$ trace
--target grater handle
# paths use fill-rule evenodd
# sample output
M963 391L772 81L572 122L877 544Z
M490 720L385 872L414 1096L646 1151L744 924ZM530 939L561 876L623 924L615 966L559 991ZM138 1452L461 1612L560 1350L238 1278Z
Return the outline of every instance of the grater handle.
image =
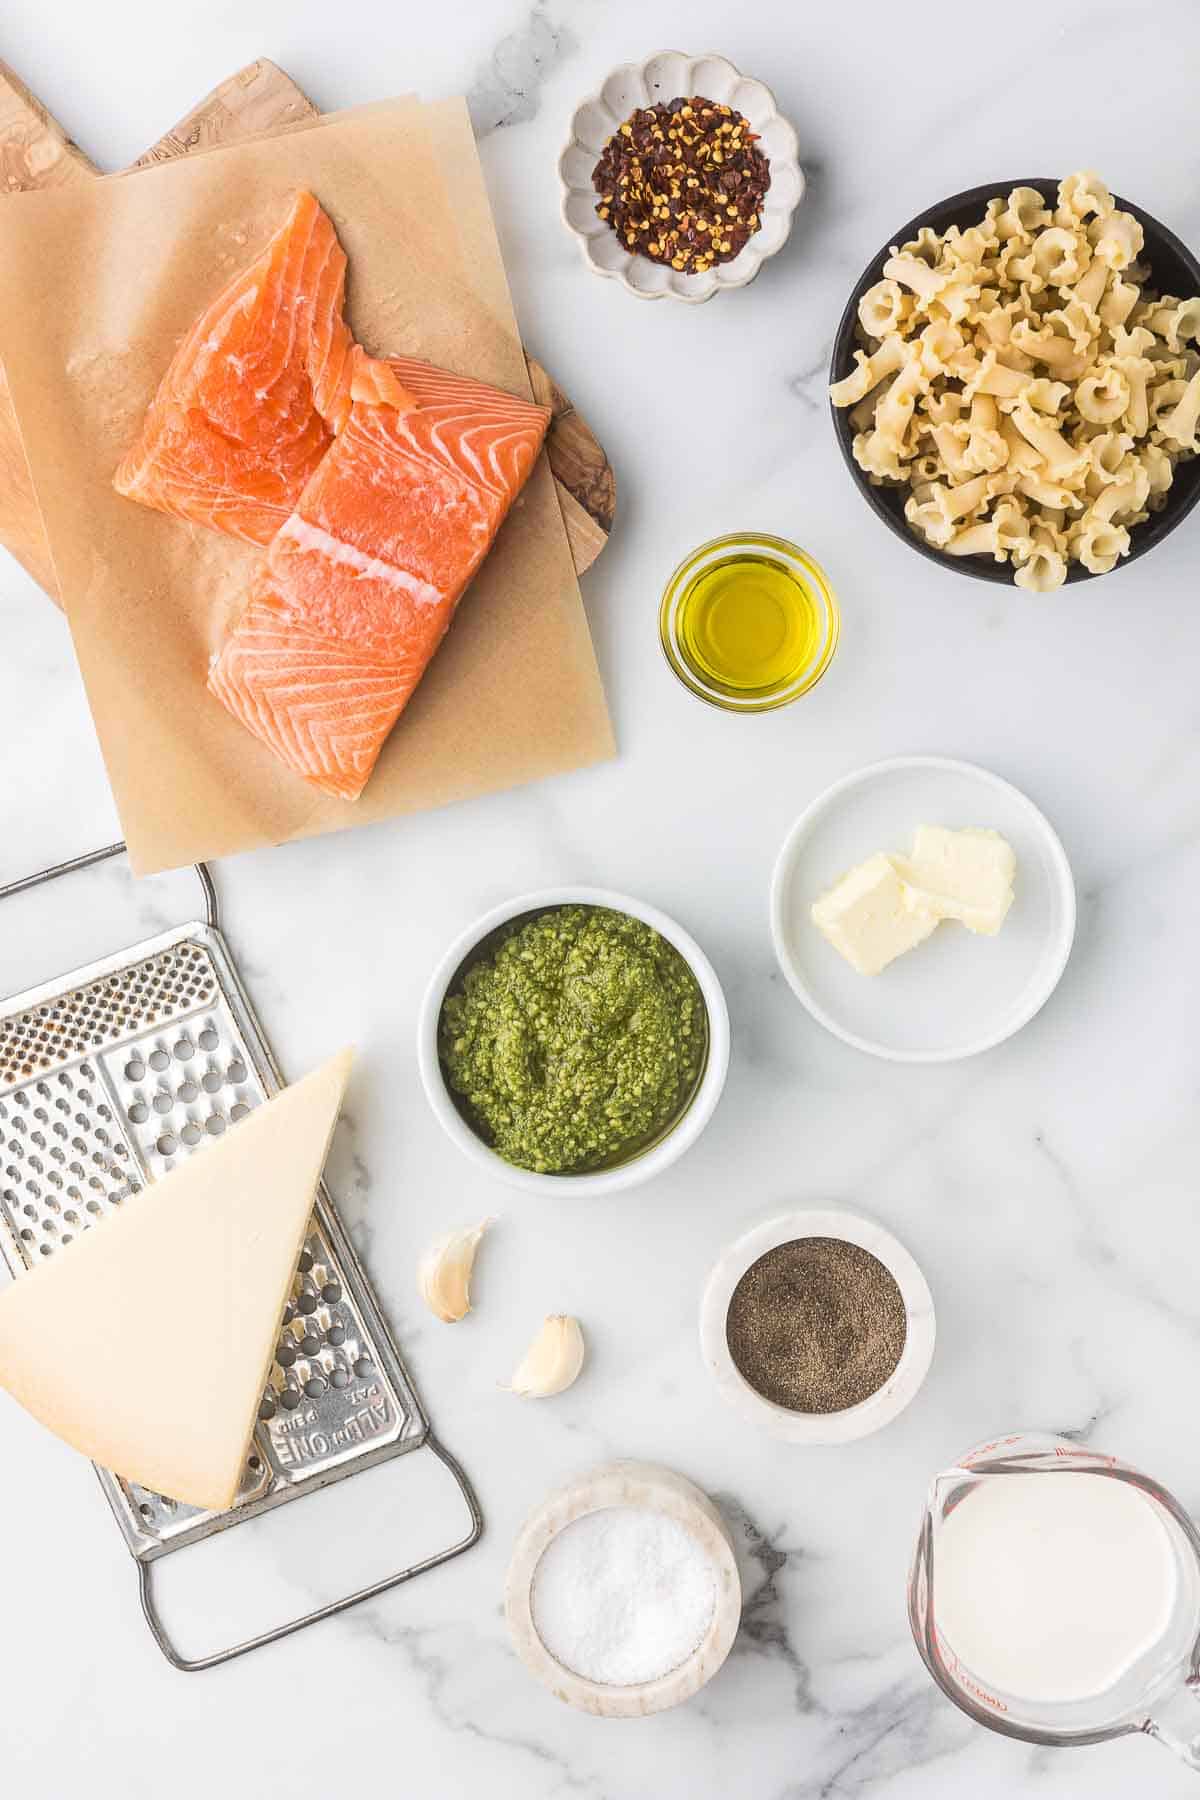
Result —
M456 1482L469 1511L471 1524L468 1534L453 1545L405 1569L228 1648L194 1659L185 1658L172 1642L161 1619L154 1600L152 1577L153 1562L138 1563L140 1598L143 1612L157 1645L174 1668L188 1673L220 1666L250 1652L294 1634L319 1621L335 1616L365 1601L370 1600L463 1553L481 1539L483 1527L482 1513L470 1481L456 1459L430 1433L423 1444L446 1466Z
M30 875L0 886L0 900L38 887L61 876L91 867L125 853L126 845L123 840L49 867ZM216 890L206 863L199 862L193 865L204 896L206 924L214 930L219 929L219 912Z

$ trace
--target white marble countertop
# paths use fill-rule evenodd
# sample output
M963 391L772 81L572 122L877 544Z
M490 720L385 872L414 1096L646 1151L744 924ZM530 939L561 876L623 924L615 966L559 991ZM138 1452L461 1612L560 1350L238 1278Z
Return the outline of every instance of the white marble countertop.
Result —
M1086 0L921 13L864 0L852 12L767 0L749 8L681 0L482 0L454 9L383 0L227 4L10 0L0 50L104 164L121 165L242 61L272 54L327 108L403 91L469 91L524 335L601 432L621 477L620 523L585 592L621 747L616 764L477 804L230 861L217 871L230 939L285 1069L299 1073L345 1040L362 1051L332 1177L440 1433L475 1476L489 1528L479 1549L389 1598L219 1672L186 1678L163 1663L139 1619L133 1570L88 1469L7 1404L0 1406L0 1787L19 1800L201 1800L336 1791L537 1800L793 1800L1192 1795L1196 1779L1136 1739L1084 1752L1038 1752L975 1728L931 1686L904 1620L905 1574L927 1478L974 1440L1019 1425L1064 1430L1137 1462L1200 1513L1200 1460L1176 1424L1200 1380L1196 887L1200 874L1196 571L1200 518L1113 581L1041 598L943 573L902 549L869 517L836 456L822 394L831 335L848 286L887 232L929 202L974 183L1086 165L1200 243L1200 180L1189 138L1200 16L1186 0L1137 11ZM656 1186L586 1209L509 1194L472 1169L439 1134L415 1080L414 1012L429 965L451 933L510 892L571 880L640 894L678 916L708 949L728 990L735 1040L728 1094L702 1143ZM1046 1012L1006 1047L958 1067L891 1067L841 1046L806 1017L775 970L767 931L767 875L788 822L826 782L866 761L914 749L983 762L1027 790L1060 830L1078 878L1081 928L1065 980ZM571 108L617 62L665 46L720 50L770 83L797 126L811 189L790 245L753 287L698 309L644 304L586 272L558 218L555 161ZM719 1497L744 1548L747 1608L735 1654L711 1686L679 1712L631 1725L572 1714L531 1683L509 1647L499 1607L503 1572L518 1523L551 1485L616 1454L663 1460ZM938 1303L939 1347L927 1386L882 1435L838 1450L800 1451L758 1436L723 1407L700 1365L696 1325L701 1282L723 1244L773 1209L836 1205L874 1214L918 1256ZM819 690L779 715L737 720L703 708L671 679L655 641L658 591L680 554L715 531L748 526L797 538L826 564L844 603L843 648ZM7 560L0 565L0 879L111 839L117 828L63 621ZM336 1523L322 1528L318 1500L285 1511L192 1596L213 1627L261 1574L289 1582L292 1600L332 1590L349 1555L385 1567L403 1533L402 1464L344 1485ZM129 893L116 867L55 899L5 903L0 990L9 991L189 912L193 900L177 878ZM478 1312L460 1328L438 1327L414 1297L414 1261L436 1227L494 1210L503 1215L480 1265ZM535 1321L552 1309L581 1315L594 1353L575 1390L540 1406L498 1392Z

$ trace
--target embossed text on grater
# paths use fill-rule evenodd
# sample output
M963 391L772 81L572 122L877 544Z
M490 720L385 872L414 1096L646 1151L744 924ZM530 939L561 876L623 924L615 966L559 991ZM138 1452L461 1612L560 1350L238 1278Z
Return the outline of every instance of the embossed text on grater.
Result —
M218 932L193 924L139 947L137 960L109 959L10 1001L0 1018L0 1251L17 1279L48 1256L69 1253L70 1242L141 1189L230 1130L280 1084ZM152 1558L425 1439L427 1423L368 1289L355 1278L350 1251L340 1251L341 1228L323 1190L285 1308L237 1503L220 1516L188 1507L101 1470L105 1490L134 1554Z

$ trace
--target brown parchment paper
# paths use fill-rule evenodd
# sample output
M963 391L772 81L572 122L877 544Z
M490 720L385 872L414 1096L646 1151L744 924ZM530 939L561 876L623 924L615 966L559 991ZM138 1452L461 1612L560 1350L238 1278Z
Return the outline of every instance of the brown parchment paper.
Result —
M296 186L309 186L331 215L350 260L348 319L369 351L413 354L528 395L527 376L466 110L460 101L429 109L402 100L329 117L307 128L59 192L12 197L0 211L0 346L99 738L135 869L139 874L438 805L587 765L613 754L611 729L550 471L543 456L386 748L360 802L350 805L318 795L224 713L203 686L210 656L239 609L259 551L122 500L110 481L180 336L226 279L247 262L276 227Z

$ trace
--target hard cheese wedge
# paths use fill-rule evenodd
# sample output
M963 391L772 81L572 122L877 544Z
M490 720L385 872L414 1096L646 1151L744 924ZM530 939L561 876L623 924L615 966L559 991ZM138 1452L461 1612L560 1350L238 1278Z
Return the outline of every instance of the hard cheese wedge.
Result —
M226 1508L237 1496L244 1460L352 1060L348 1050L254 1111L223 1137L126 1201L122 1208L0 1294L0 1383L48 1429L97 1463L155 1492L204 1508Z

